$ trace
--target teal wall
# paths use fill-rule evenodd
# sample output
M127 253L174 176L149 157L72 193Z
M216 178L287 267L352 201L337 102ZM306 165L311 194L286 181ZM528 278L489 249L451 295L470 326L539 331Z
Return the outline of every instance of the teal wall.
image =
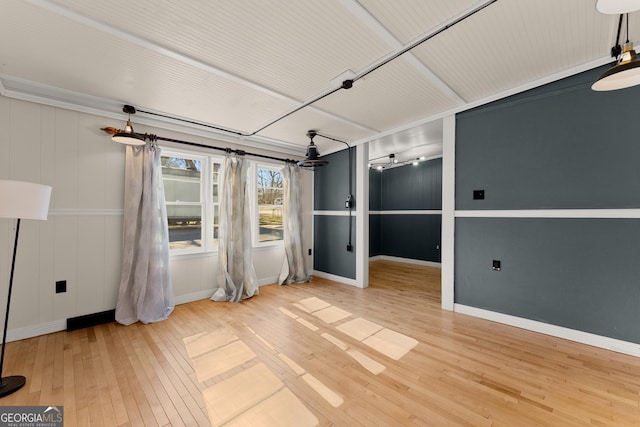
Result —
M635 124L640 116L640 87L610 92L594 92L589 88L604 68L599 68L456 115L456 209L476 211L493 210L533 210L586 209L623 209L640 207L640 137ZM455 225L455 302L462 304L628 341L640 343L640 265L637 261L640 250L640 219L593 218L585 219L567 218L558 213L558 218L503 218L457 217ZM473 190L485 190L485 200L473 200ZM501 271L493 271L492 260L501 260Z

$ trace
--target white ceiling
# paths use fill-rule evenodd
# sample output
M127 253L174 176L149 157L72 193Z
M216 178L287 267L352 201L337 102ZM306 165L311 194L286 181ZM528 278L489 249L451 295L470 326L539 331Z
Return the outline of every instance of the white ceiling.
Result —
M609 51L615 40L618 16L597 13L594 0L510 0L486 1L458 0L117 0L0 0L0 89L4 95L109 112L116 120L104 126L120 126L122 104L250 134L306 103L340 86L346 76L363 74L420 39L441 29L477 8L486 7L356 81L352 89L338 91L244 139L246 144L303 154L308 129L356 144L371 140L371 158L402 152L408 158L441 152L442 134L440 119L446 115L524 89L609 62ZM640 29L640 13L631 14L630 38L637 41ZM324 153L343 147L340 143L318 138L314 140ZM143 123L154 118L139 112L131 120Z

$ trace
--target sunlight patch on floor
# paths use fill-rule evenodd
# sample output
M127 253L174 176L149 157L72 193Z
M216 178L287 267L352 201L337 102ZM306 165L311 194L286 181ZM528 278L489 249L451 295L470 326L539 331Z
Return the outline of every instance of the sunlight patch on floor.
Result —
M319 422L315 415L309 411L295 395L288 388L283 388L278 392L224 425L227 426L245 426L249 427L264 426L278 426L287 427L294 426L299 427L316 426Z
M195 371L199 382L203 382L207 380L230 370L254 358L257 355L243 342L238 340L205 354L192 359Z
M210 422L213 426L221 425L272 395L282 388L283 384L263 363L259 363L203 391L203 396L208 410Z
M319 380L312 375L307 373L302 376L303 380L320 395L328 402L333 406L337 407L341 406L344 400L341 396L332 390Z
M368 356L355 349L348 349L346 353L350 356L366 369L376 375L384 371L386 368L384 365L372 359Z
M399 360L413 348L418 344L418 341L412 338L386 328L365 339L363 343L383 354L395 360Z
M337 326L337 329L347 335L359 341L361 341L379 331L384 327L375 323L362 318L357 318Z
M344 319L351 316L351 313L345 311L335 306L331 306L326 308L319 310L313 313L313 315L324 321L326 323L330 324Z
M229 331L224 329L220 329L210 332L204 332L185 339L184 341L187 352L190 358L194 358L203 354L230 343L238 339L236 335Z
M228 329L221 328L211 332L203 332L183 339L187 352L190 356L197 379L201 383L217 378L218 382L203 390L203 397L211 425L252 426L314 426L318 425L318 419L284 384L282 380L265 364L259 361L259 356L243 341ZM306 370L291 358L280 352L266 339L245 323L244 327L263 345L277 355L294 374L296 380L300 380L333 406L338 408L344 401L343 397ZM294 315L281 307L280 311L294 318L306 327L313 330L318 329L315 325ZM250 364L253 359L257 359L255 364L229 377L226 373L246 363ZM323 305L316 302L316 306Z
M314 297L311 297L306 299L302 300L297 303L293 305L301 309L306 312L311 313L323 309L332 305L318 298Z

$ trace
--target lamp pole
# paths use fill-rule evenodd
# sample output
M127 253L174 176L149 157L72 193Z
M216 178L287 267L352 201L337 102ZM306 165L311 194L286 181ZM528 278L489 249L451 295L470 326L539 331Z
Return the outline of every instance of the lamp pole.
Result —
M5 318L3 334L2 347L0 359L0 398L10 394L16 391L25 385L27 379L23 376L12 376L2 377L3 368L5 356L6 341L9 317L9 313L12 291L14 272L20 225L20 218L18 218L16 227L14 247L11 267L9 284Z

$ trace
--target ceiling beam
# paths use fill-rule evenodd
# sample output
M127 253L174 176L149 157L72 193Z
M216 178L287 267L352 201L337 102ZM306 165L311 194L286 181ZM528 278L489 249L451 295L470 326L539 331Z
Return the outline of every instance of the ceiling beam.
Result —
M141 47L152 52L156 53L222 78L275 98L301 106L307 102L298 100L229 72L223 70L200 60L160 45L150 40L138 36L126 31L111 26L98 20L88 17L68 8L47 0L26 0L29 4L59 15ZM324 116L343 123L368 132L376 132L376 131L360 124L310 105L309 109Z
M391 54L392 55L403 50L408 45L404 45L362 5L356 0L341 0L344 7L350 11L354 17L364 24L381 38L388 46L394 50ZM407 52L404 58L428 81L457 105L464 105L467 101L458 94L446 83L421 61L411 52ZM465 11L458 16L464 16L469 11ZM455 18L449 21L455 21ZM424 36L420 35L418 39ZM426 34L430 33L431 29Z

